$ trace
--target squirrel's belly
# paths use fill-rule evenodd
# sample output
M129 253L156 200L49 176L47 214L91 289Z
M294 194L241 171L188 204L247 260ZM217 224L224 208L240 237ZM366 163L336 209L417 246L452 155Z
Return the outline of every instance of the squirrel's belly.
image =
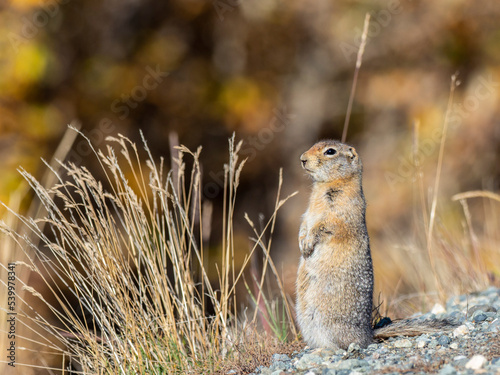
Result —
M312 347L345 348L352 342L356 342L361 346L367 346L372 340L372 332L370 323L371 301L370 291L355 281L359 270L348 267L338 268L325 267L324 260L319 252L315 252L307 259L301 258L297 281L297 319L305 341ZM370 304L370 309L366 309L366 304Z

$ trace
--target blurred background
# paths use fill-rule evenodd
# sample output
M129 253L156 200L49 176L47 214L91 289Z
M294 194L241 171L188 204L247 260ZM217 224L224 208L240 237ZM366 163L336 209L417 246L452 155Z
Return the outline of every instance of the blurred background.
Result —
M376 293L390 301L402 301L407 296L436 292L426 258L425 228L434 192L438 154L450 89L450 76L459 73L449 120L437 200L436 231L442 235L434 243L449 252L474 250L480 254L482 282L475 284L466 279L449 287L452 292L464 292L486 284L498 284L500 273L499 203L483 198L469 199L466 211L452 195L470 190L498 191L500 187L500 3L494 0L477 3L464 0L430 1L401 0L379 1L173 0L160 2L151 0L45 0L7 0L0 7L0 200L5 201L24 184L17 170L20 165L39 178L46 170L40 158L50 159L72 119L81 120L82 130L99 149L105 147L105 137L121 133L138 142L141 128L155 156L170 159L170 143L177 141L192 149L203 145L204 197L214 203L211 248L216 249L220 241L223 165L227 160L227 139L235 131L237 140L243 140L241 156L249 158L241 177L235 224L242 255L248 251L250 230L242 215L246 212L257 222L260 212L268 219L274 208L279 169L283 168L284 194L300 191L282 210L274 238L273 256L282 273L287 290L293 296L298 254L297 235L301 214L305 211L311 182L299 167L299 155L320 138L341 138L365 13L372 14L367 44L357 86L347 141L357 148L364 163L364 187L368 206L367 219L376 273ZM79 136L67 160L98 171L86 143Z

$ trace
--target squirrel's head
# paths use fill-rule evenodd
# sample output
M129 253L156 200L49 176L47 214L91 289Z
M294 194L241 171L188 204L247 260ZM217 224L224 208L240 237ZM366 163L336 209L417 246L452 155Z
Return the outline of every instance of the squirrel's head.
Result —
M328 182L345 179L354 176L360 176L362 169L362 163L355 149L350 146L334 140L324 140L315 144L307 151L302 154L300 158L302 166L313 179L316 182Z

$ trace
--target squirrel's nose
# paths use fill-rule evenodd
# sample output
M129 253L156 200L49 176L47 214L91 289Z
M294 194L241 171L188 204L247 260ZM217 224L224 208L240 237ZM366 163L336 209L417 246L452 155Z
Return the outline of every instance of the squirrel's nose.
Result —
M303 169L304 168L307 162L307 160L304 155L303 153L300 158L302 165Z
M306 165L307 161L306 157L305 152L301 155L300 156L300 162L302 163L302 167L303 169Z

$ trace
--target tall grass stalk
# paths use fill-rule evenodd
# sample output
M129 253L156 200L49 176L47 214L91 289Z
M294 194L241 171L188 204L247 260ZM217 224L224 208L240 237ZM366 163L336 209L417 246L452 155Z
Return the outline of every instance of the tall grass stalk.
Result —
M449 122L449 118L451 114L455 89L458 85L456 73L451 78L449 98L445 116L441 138L438 158L433 196L429 217L429 225L427 233L427 249L433 274L436 281L436 285L440 291L440 295L444 294L441 285L438 280L437 272L432 252L433 244L433 235L435 218L440 182L444 152L444 147L446 139Z
M356 63L354 75L347 107L342 136L341 141L346 142L349 124L355 92L356 90L358 77L362 62L365 48L367 43L368 29L371 17L370 13L366 13L364 23L363 31L361 37L361 41L360 46L358 50Z
M45 186L24 170L20 171L47 212L41 217L24 217L14 211L9 210L26 229L24 233L6 223L1 224L0 229L21 248L30 260L24 267L37 273L50 293L51 299L23 283L25 289L41 300L56 318L56 323L29 310L20 312L25 324L44 331L38 340L45 345L46 350L70 360L73 368L84 374L157 374L214 373L224 366L223 361L238 361L250 322L239 315L235 290L245 270L234 267L235 247L233 225L237 191L244 162L237 156L242 143L235 144L234 135L229 141L229 163L225 165L223 242L221 261L216 263L219 278L215 282L208 277L203 246L205 218L201 181L200 148L193 152L183 146L177 146L172 168L167 172L162 158L158 164L153 158L144 138L142 151L126 137L107 138L106 150L96 150L87 138L89 145L100 166L104 180L98 180L87 168L70 163L59 163L62 172L47 164L57 182L51 187ZM261 232L253 231L258 238L244 261L245 266L256 249L262 248L280 286L281 282L269 254L270 242L263 244L264 233L273 227L277 212L287 199L280 199L279 191L274 214ZM296 339L291 309L282 289L286 312L283 317ZM189 169L184 159L191 158Z

